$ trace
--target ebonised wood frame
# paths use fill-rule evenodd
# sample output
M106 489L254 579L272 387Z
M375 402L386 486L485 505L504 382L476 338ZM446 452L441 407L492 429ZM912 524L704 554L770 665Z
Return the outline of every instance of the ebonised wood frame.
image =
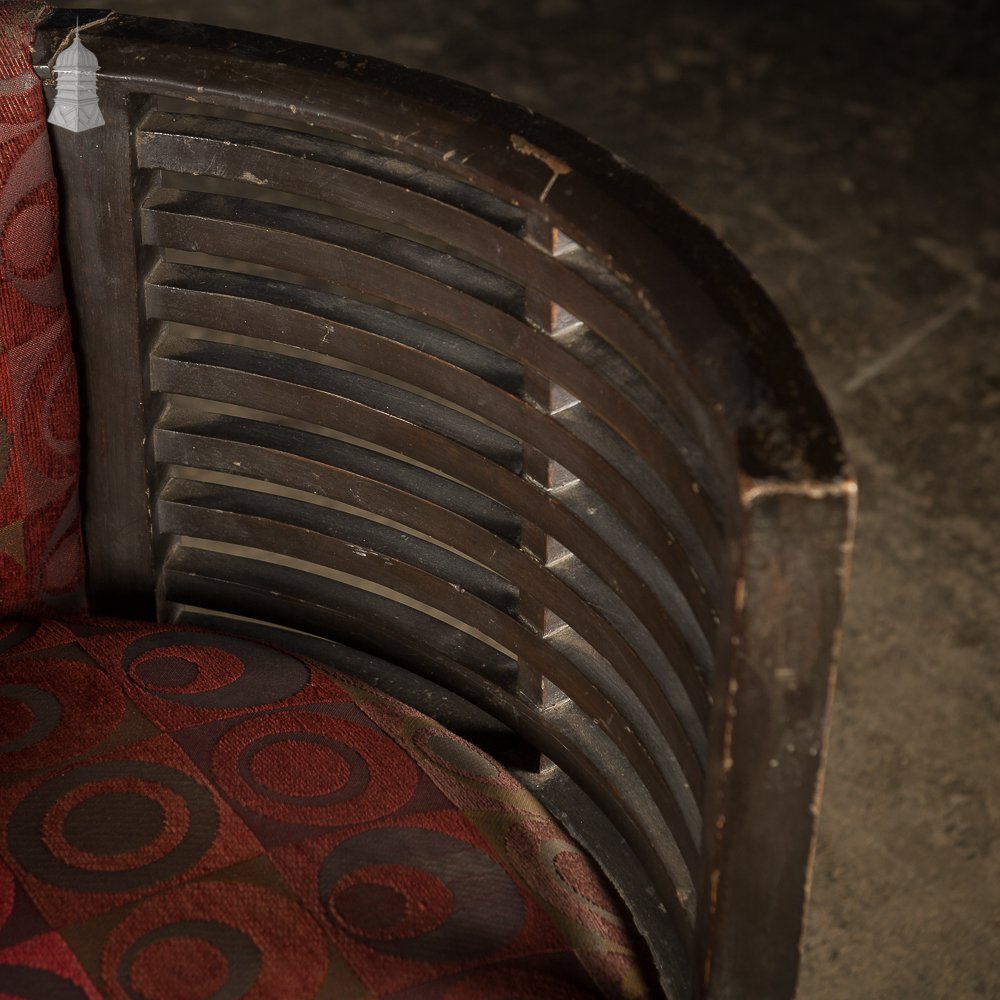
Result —
M67 280L77 324L85 406L85 511L92 604L96 611L210 624L278 641L365 676L488 743L499 731L535 753L524 778L590 849L628 900L668 996L789 998L794 992L855 495L834 424L781 317L743 268L704 226L619 160L555 123L462 85L352 54L223 30L97 12L53 11L37 33L36 66L44 80L78 13L83 41L99 56L103 129L52 135L62 193Z

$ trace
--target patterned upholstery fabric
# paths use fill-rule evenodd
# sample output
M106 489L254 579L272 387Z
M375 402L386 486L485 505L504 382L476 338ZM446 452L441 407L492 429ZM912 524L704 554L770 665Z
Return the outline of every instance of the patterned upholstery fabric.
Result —
M36 997L358 997L443 998L637 996L645 991L618 907L589 862L524 789L482 753L395 700L269 647L199 631L112 621L0 625L0 808L0 994Z
M57 198L45 124L46 109L40 82L31 69L30 48L35 18L42 6L0 3L0 617L82 609L83 553L77 496L78 464L78 404L69 323L58 258Z

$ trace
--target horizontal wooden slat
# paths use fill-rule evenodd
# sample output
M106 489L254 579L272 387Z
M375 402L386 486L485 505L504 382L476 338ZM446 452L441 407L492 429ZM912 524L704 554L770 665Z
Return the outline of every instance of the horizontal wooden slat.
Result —
M658 811L671 830L690 874L696 870L700 822L691 792L685 790L671 758L663 756L663 736L635 698L621 689L613 677L582 676L579 656L572 662L524 628L519 637L509 628L497 633L508 645L528 654L564 689L572 689L574 702L606 732L656 799ZM476 641L469 635L385 597L316 574L299 572L300 583L318 610L295 626L315 632L338 620L351 621L349 632L332 636L421 669L421 658L429 655L434 663L441 656L478 676L483 644L473 646L476 657L470 664L462 652ZM240 516L213 518L209 511L185 512L178 508L165 513L171 526L197 530L197 537L244 547L256 538L267 538L274 551L300 559L311 553L349 575L405 590L408 580L420 575L394 561L383 561L392 573L365 572L357 563L363 558L340 542L274 522ZM198 586L197 577L218 573L211 567L229 565L230 579L274 596L296 596L296 589L287 589L297 579L265 559L267 553L260 552L257 559L239 559L220 553L203 551L195 558L204 569L182 580L175 565L165 566L165 597L173 602L203 604L211 591ZM490 609L470 617L484 634L496 628ZM422 597L433 599L434 583L424 579ZM619 688L610 699L601 688ZM412 637L414 652L404 652ZM621 707L630 709L626 720ZM482 680L469 683L478 689Z
M303 250L312 245L320 253L322 247L338 247L379 263L387 278L399 271L412 272L434 280L511 314L520 313L524 293L521 286L497 274L455 256L389 233L331 216L251 199L204 193L161 190L152 194L143 207L143 236L149 242L175 246L187 233L196 238L205 231L205 222L215 223L215 230L235 236L251 237L254 231L266 230L273 235L267 242L273 250L283 242Z
M337 467L336 458L321 447L312 450L312 457L281 449L309 443L310 436L301 432L280 433L283 429L258 423L251 428L231 418L219 418L218 422L184 422L173 413L154 434L154 449L158 462L196 461L196 468L236 474L354 505L428 535L493 568L523 593L531 593L571 626L608 659L634 656L629 645L641 656L647 670L667 695L699 757L703 754L708 705L704 687L695 683L689 692L654 639L635 617L626 613L624 602L590 570L585 578L581 563L576 573L567 573L566 561L548 570L522 549L454 512L409 491L372 480L370 467L355 465L354 471ZM243 440L222 436L235 431Z
M589 419L581 428L581 407L573 407L575 416L564 410L556 422L524 401L483 381L466 370L439 361L419 349L342 322L333 323L304 309L322 307L317 293L261 278L235 275L225 291L204 291L201 286L191 287L197 268L169 269L162 276L168 284L152 283L147 290L148 309L154 317L212 326L227 331L260 337L263 342L290 345L372 367L379 371L406 378L417 387L466 409L475 407L480 416L536 448L591 483L597 491L644 528L645 536L689 604L710 642L714 641L713 599L717 586L717 571L683 513L658 480L635 459L621 441L600 423ZM702 568L700 574L691 573L691 565ZM683 540L680 546L672 543L675 536Z
M478 525L500 538L517 542L523 522L513 511L478 491L432 471L372 449L331 437L265 420L185 408L181 401L167 405L152 434L156 461L239 474L338 499L339 477L348 477L354 489L354 479L379 487L388 498L380 500L386 516L401 521L409 515L425 518L428 525L434 525L436 512Z
M459 185L471 191L477 190L450 177L389 156L322 137L249 123L152 113L136 139L139 165L246 182L336 204L393 225L402 224L470 255L527 288L538 290L578 317L620 362L632 358L632 386L646 397L645 410L660 423L671 423L680 452L687 456L695 478L719 505L722 495L713 464L701 456L724 447L713 418L696 400L685 372L660 335L645 328L619 300L628 300L631 293L601 268L601 287L594 288L594 267L586 268L587 255L579 248L558 262L506 230L521 229L525 215L511 205L506 212L517 213L517 225L498 208L505 203L479 192L489 206L467 205L466 212L424 196L439 197L425 185Z
M223 117L151 111L141 120L136 134L136 154L139 167L221 177L272 187L319 200L355 200L357 207L376 217L393 219L403 212L413 226L431 235L439 228L443 233L462 232L463 220L482 220L491 226L518 233L524 224L525 211L453 177L399 157L310 132Z
M214 267L158 263L145 282L146 315L250 335L280 336L288 343L312 350L326 350L350 360L351 343L341 346L339 332L366 331L377 334L380 340L394 342L417 353L439 359L460 370L471 373L510 392L519 392L523 382L523 365L507 355L490 349L469 338L409 316L337 294L254 275L239 274ZM366 352L377 348L377 344L367 338L362 347Z
M251 482L223 484L174 477L161 488L157 497L158 526L160 530L181 534L200 534L194 529L198 510L205 511L217 527L229 512L239 519L257 519L344 542L360 559L370 555L381 565L383 555L403 569L411 568L449 584L460 595L467 595L508 613L516 606L516 588L507 580L482 564L462 557L457 552L385 523L350 511L311 503L249 487ZM412 592L431 604L432 592L417 585ZM275 540L269 537L260 541L261 548L270 548ZM318 550L315 561L322 561Z
M439 679L457 690L513 690L517 663L502 651L468 633L407 605L335 579L277 564L264 552L235 554L186 544L173 546L163 564L160 583L164 600L253 616L329 637ZM282 611L294 607L298 611L290 617Z
M397 422L424 428L487 457L505 468L517 470L521 463L521 442L488 425L419 395L354 372L276 353L250 349L239 345L168 335L158 341L157 358L194 368L245 373L247 389L256 384L265 395L268 387L300 390L304 399L336 398L353 401L369 409L389 415ZM254 396L245 396L245 401L250 404Z
M584 553L589 563L613 587L628 595L648 628L677 658L671 660L698 704L705 705L697 690L702 684L689 659L685 658L669 613L621 556L620 546L637 544L628 538L606 543L591 525L581 532L588 519L585 512L575 517L553 496L465 448L420 428L334 395L226 368L155 356L151 367L152 385L155 390L203 397L245 405L251 401L271 412L310 421L408 453L493 497L562 541L569 550ZM202 360L209 356L207 351L200 354Z
M501 649L514 650L520 640L518 624L480 596L436 575L433 570L399 557L388 555L379 547L370 547L341 537L347 533L336 512L323 508L306 509L306 505L281 497L218 486L172 480L157 495L156 510L161 532L195 537L233 545L256 548L265 553L306 562L365 581L419 603L430 616L455 621L453 627L479 634ZM420 542L414 538L405 547L408 555ZM434 560L439 564L449 560L442 550ZM375 541L369 531L364 541ZM397 540L395 548L404 548Z
M641 410L618 392L609 393L609 384L599 364L591 368L552 338L538 336L538 331L502 310L455 287L371 255L339 246L322 238L322 225L309 213L299 213L282 228L280 212L273 221L278 229L258 219L252 204L241 218L240 200L200 195L173 195L164 209L154 204L143 211L143 235L145 240L186 251L208 253L302 274L396 304L511 357L562 385L611 427L644 458L679 502L712 558L720 564L726 557L721 540L721 516L686 468L686 463L673 444ZM298 216L307 216L301 233L287 228ZM178 215L182 204L199 215Z

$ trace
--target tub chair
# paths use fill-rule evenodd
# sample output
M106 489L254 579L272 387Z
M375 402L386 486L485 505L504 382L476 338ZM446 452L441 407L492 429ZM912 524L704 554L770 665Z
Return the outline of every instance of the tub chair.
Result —
M753 279L704 225L623 162L552 121L463 85L350 53L219 29L98 12L0 4L2 235L0 395L0 725L0 994L22 997L631 997L788 998L794 995L855 492L832 419L783 320ZM60 84L59 125L45 126Z

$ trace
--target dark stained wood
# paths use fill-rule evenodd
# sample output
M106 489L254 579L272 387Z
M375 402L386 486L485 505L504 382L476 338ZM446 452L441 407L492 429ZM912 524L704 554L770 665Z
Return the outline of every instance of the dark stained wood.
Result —
M142 121L136 145L138 166L198 177L210 176L294 194L326 206L351 209L387 224L392 231L405 230L421 242L439 241L491 264L506 256L499 252L497 228L514 236L524 225L525 213L503 201L441 173L407 164L399 159L324 137L257 124L190 115L175 115L153 112Z
M829 665L836 650L848 564L845 539L854 528L855 496L853 483L799 489L747 483L744 495L746 523L735 601L730 669L719 674L714 725L715 750L706 807L700 948L705 995L713 1000L736 1000L750 995L789 996L794 992L799 943L804 919L803 888L808 889L820 790L819 784L833 681ZM747 898L756 902L752 912L740 902Z
M637 173L562 126L456 83L345 53L250 35L115 15L99 21L85 14L84 37L99 59L104 129L53 135L64 200L66 268L76 315L86 406L85 516L94 607L220 626L308 650L427 708L439 703L493 741L500 735L546 764L524 778L591 850L624 896L651 949L665 996L792 998L818 800L831 674L853 519L854 488L833 423L784 322L748 275L709 231ZM54 10L36 40L40 76L76 18Z
M82 504L88 515L85 535L88 580L94 594L90 601L95 611L112 609L147 617L153 614L152 592L155 578L150 531L149 486L145 446L145 323L139 291L144 254L134 239L135 215L132 193L135 181L128 126L142 99L125 85L102 88L101 107L107 126L78 134L62 129L52 129L53 159L61 193L62 226L71 266L64 268L71 315L76 328L89 330L92 339L79 359L82 394L87 401L82 427L86 459L82 472ZM55 92L50 86L45 92L50 102Z
M462 532L483 528L488 534L477 535L470 543L470 555L499 539L509 541L517 539L521 521L515 512L461 483L405 461L336 438L275 423L183 408L183 404L175 400L158 419L153 440L156 461L224 473L238 472L244 476L349 503L357 501L356 490L365 489L365 506L376 504L384 516L452 540L452 544L462 546Z
M621 678L603 668L606 661L585 647L559 649L554 643L546 643L514 619L491 607L487 599L496 597L497 581L473 580L466 565L452 576L462 580L462 587L437 574L447 570L448 554L435 547L431 564L412 553L421 541L367 521L362 528L352 527L342 513L266 494L173 481L162 491L157 505L160 531L251 548L266 547L267 552L320 566L420 603L443 620L455 619L518 658L527 658L558 684L571 680L577 704L604 727L650 786L658 787L661 806L682 847L689 866L695 867L696 852L690 829L680 821L684 811L677 799L692 798L684 780L700 795L701 766L669 704L628 648L616 650Z
M655 583L656 562L625 532L605 523L600 508L585 503L575 511L572 494L557 499L456 440L436 435L427 428L400 420L378 395L356 399L331 390L330 384L317 386L310 370L307 383L295 380L297 366L292 359L254 356L255 352L210 342L168 338L159 342L151 364L151 384L156 390L240 405L329 428L392 449L404 448L410 456L506 504L575 551L614 588L634 593L637 613L649 607L641 619L654 635L662 637L664 652L700 712L704 709L704 687L699 698L696 660L685 656L686 643L673 621L682 609L675 603L671 616L671 594L649 606L661 589ZM582 531L589 540L584 546L575 540Z
M667 699L674 709L700 760L705 758L704 719L686 704L683 691L655 641L607 586L585 574L581 565L548 571L536 558L440 506L333 465L265 447L211 435L210 427L195 427L188 432L159 428L154 437L157 461L188 461L197 453L198 469L231 473L342 503L421 534L387 539L388 546L416 547L411 560L425 566L446 562L435 574L509 612L515 607L515 594L530 593L568 624L602 656L612 662L630 661L635 676L642 676L641 661L660 684ZM490 564L498 575L484 577L484 569L472 561L488 550L492 552ZM364 526L343 531L341 535L365 547ZM327 514L308 511L300 512L304 522ZM469 556L469 560L457 560L451 551ZM379 531L381 526L373 521L370 531ZM484 578L494 590L484 589ZM267 432L263 426L253 437ZM161 517L160 530L167 530Z
M607 357L577 356L556 338L537 338L532 328L490 302L471 294L457 272L453 280L439 281L427 273L412 271L377 254L384 249L359 242L349 247L333 241L333 224L306 212L291 210L291 215L251 201L217 197L171 195L162 205L155 202L143 210L143 237L147 242L189 252L208 253L314 279L398 306L513 358L544 376L558 379L563 386L619 434L624 442L647 461L663 482L658 487L671 493L692 524L713 559L722 559L719 516L700 487L676 456L676 446L631 399L627 389L636 375L627 369L614 387L606 378ZM649 544L657 551L673 544L673 538L654 539L664 526L656 519L647 523ZM515 313L520 307L517 301L506 302Z
M476 190L424 167L312 135L303 135L264 126L188 116L153 114L146 119L136 144L139 165L218 178L290 192L343 209L361 210L393 228L405 227L415 239L438 239L521 283L540 304L557 300L558 307L604 331L609 343L628 353L631 341L649 341L649 337L636 329L635 320L605 291L617 282L578 247L560 253L564 266L556 266L549 256L551 226L493 198L485 205L474 203L467 192ZM697 412L683 378L650 356L644 356L639 370L651 373L641 405L646 414L670 421L670 407L683 404L682 412L689 418ZM598 293L578 272L593 278L596 269L606 289ZM691 432L674 419L674 432L683 437ZM693 462L693 440L681 451ZM461 196L442 188L448 184L461 188ZM711 466L701 465L697 473L711 475ZM463 205L468 211L455 211L454 205ZM432 193L438 202L430 202L425 195ZM654 338L652 349L663 349ZM517 239L519 229L527 238Z

